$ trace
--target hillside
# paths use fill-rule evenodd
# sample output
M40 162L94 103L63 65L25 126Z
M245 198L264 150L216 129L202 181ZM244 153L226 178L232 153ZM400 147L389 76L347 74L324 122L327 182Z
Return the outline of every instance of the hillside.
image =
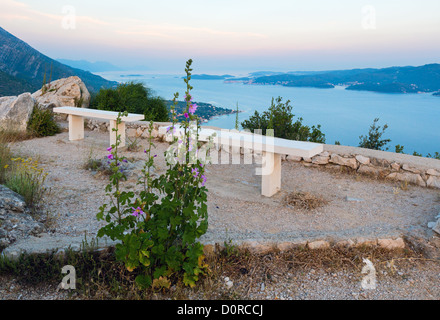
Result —
M322 88L331 88L337 85L346 85L348 90L361 90L381 92L398 93L434 92L440 90L440 64L427 64L427 65L416 67L394 67L379 69L358 69L346 70L326 71L301 74L291 72L287 73L245 78L234 80L241 80L245 83L279 85L297 87L302 87L304 86Z
M23 41L19 39L0 27L0 70L13 78L1 78L8 82L2 83L0 95L19 94L23 92L22 89L18 83L22 83L23 87L29 88L25 91L35 91L40 89L46 75L46 80L55 80L72 76L76 76L80 77L87 87L89 91L94 92L98 91L102 87L111 87L118 83L110 81L86 71L70 67L48 57L33 48Z
M17 78L8 74L4 72L0 71L0 96L11 96L19 94L25 92L29 92L33 91L34 88L26 81L22 79Z

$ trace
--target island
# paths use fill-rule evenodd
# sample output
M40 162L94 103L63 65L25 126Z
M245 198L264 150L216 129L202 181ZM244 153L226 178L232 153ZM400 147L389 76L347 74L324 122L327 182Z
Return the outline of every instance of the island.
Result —
M261 85L280 85L288 87L309 87L326 89L338 86L344 86L347 90L370 91L385 93L425 93L434 92L435 97L440 95L440 64L428 64L422 66L414 67L410 66L402 67L394 67L378 69L371 68L343 70L323 71L294 71L282 73L265 71L251 73L246 77L226 78L224 83L237 83Z
M204 124L213 118L222 115L233 114L237 112L236 110L215 106L212 104L200 102L195 102L198 106L195 113ZM179 101L175 108L177 115L177 120L183 120L185 111L187 106L185 101ZM170 109L174 102L170 100L166 100L167 107Z

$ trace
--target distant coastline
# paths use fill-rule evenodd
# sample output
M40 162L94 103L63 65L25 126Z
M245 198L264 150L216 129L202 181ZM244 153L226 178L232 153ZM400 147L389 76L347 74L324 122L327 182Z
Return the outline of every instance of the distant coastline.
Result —
M326 71L292 72L279 73L281 72L263 71L251 73L247 76L243 77L235 77L217 76L219 78L223 77L225 83L239 83L257 85L279 85L289 87L307 87L323 89L335 88L337 86L344 86L346 90L369 91L383 93L432 93L436 96L440 96L440 64L427 64L427 65L416 67L394 67L378 69L359 69ZM215 76L204 75L198 79L213 79Z

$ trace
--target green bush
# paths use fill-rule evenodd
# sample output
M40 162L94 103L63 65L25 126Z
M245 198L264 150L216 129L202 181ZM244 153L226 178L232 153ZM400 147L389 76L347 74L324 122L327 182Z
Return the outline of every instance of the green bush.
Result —
M363 135L359 137L360 140L359 147L376 150L383 150L383 147L391 141L390 139L381 139L385 131L388 127L387 123L383 126L380 132L381 126L377 126L377 122L379 121L379 118L375 118L372 125L371 125L369 130L368 135L364 136ZM402 152L403 148L399 144L395 151ZM384 150L388 150L388 146L387 148Z
M144 86L142 83L129 82L120 84L115 88L101 89L92 99L91 107L102 110L107 110L111 111L144 114L146 120L158 121L165 122L169 120L169 113L165 102L162 98L153 96L152 90Z
M292 107L288 99L284 104L281 97L278 97L275 101L272 97L271 105L267 111L264 111L261 115L257 110L249 119L242 122L242 127L253 132L258 129L262 130L262 134L266 135L266 129L274 129L274 137L300 141L308 141L312 142L325 143L325 134L322 133L320 125L310 127L302 124L303 118L298 118L294 123L294 116L292 113Z
M22 195L26 203L33 211L37 210L46 192L44 185L47 174L39 165L38 160L34 160L31 158L23 159L25 158L13 158L11 164L5 174L4 185L18 194Z
M34 106L27 128L28 132L32 135L38 137L52 136L62 131L56 122L52 110L43 108L37 103Z

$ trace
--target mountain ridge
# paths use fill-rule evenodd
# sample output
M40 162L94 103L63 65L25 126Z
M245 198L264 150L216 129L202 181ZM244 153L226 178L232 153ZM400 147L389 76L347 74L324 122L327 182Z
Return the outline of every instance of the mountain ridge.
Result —
M35 91L42 88L44 81L55 80L72 76L76 76L80 77L87 87L89 91L94 92L98 91L102 87L111 87L117 85L117 82L107 80L90 72L68 66L61 63L47 56L35 49L25 42L0 27L0 71L12 77L7 81L24 82L29 85L29 89ZM0 90L0 96L5 94L7 90ZM15 92L16 95L23 92Z

